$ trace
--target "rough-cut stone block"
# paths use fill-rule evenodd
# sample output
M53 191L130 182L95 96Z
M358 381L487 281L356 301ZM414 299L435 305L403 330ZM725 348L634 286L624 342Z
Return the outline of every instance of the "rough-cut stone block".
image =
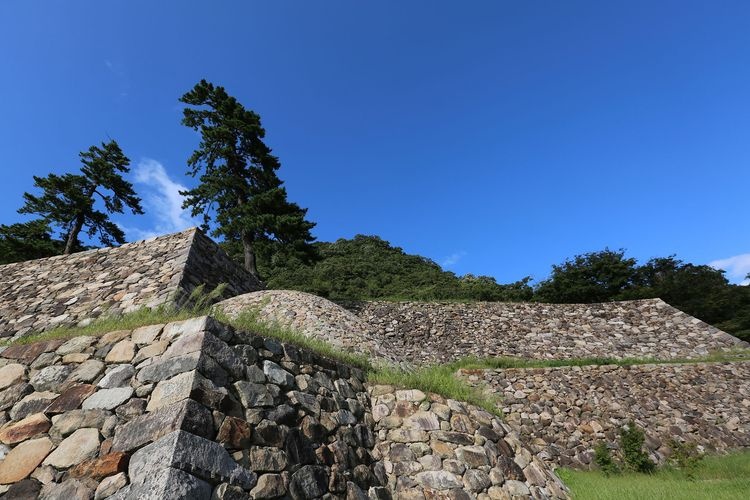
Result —
M81 352L96 342L97 338L92 336L78 336L67 341L63 344L55 351L57 355L62 356L74 353L79 353Z
M275 498L283 496L286 492L283 477L279 474L263 474L258 479L257 485L250 492L251 497L258 500Z
M13 406L9 413L10 419L18 420L24 418L28 415L42 411L50 405L59 395L56 393L48 391L42 392L34 392L24 397Z
M152 344L165 325L158 324L156 325L149 325L137 328L132 332L131 337L132 341L138 345L145 345Z
M49 453L53 445L51 439L44 437L23 442L11 450L0 463L0 484L8 484L20 481L28 476L45 458Z
M34 391L33 387L29 384L24 382L20 382L13 385L0 392L0 411L10 408L26 395Z
M6 389L8 387L24 380L25 372L25 368L23 365L16 363L11 363L0 368L0 390Z
M95 491L94 500L99 500L110 497L119 490L127 485L127 475L123 472L121 472L112 476L104 478L100 483Z
M224 445L230 449L244 449L250 447L252 432L251 426L245 420L231 416L227 416L223 421L216 436L216 441Z
M44 411L48 414L57 414L67 412L79 408L84 400L96 391L96 387L89 384L81 384L77 385L74 385L66 390L50 404L47 407Z
M129 451L149 442L154 441L169 433L180 429L209 439L213 438L213 419L210 411L202 405L192 400L187 400L160 408L152 413L144 414L121 426L116 428L112 450L117 451Z
M110 414L106 410L98 409L90 410L74 410L58 415L52 417L52 432L56 432L64 437L70 434L80 428L96 428L101 429Z
M177 374L193 370L197 370L218 385L222 386L227 384L228 377L225 371L209 356L201 352L196 352L185 355L166 358L162 357L154 363L141 369L136 376L137 380L143 383L156 382L167 379Z
M194 370L189 372L182 373L170 379L159 382L153 391L146 411L153 411L161 407L189 398L193 399L212 409L220 409L223 401L227 394L226 389L217 387L209 380Z
M61 499L70 500L90 500L94 493L95 488L88 483L77 479L70 478L60 483L49 483L43 486L39 496L39 500L57 500Z
M89 359L80 365L72 372L68 378L68 382L74 382L89 383L93 382L104 369L105 365L101 360Z
M101 388L114 388L127 386L135 372L135 368L130 364L120 364L107 371L104 377L99 382L97 386Z
M173 467L188 471L203 479L227 483L239 486L246 490L250 490L256 483L257 476L235 462L223 447L216 443L183 431L176 431L161 438L157 441L137 451L131 458L129 468L129 474L131 481L135 484L141 484L149 481L156 471L165 467Z
M11 422L0 428L0 441L5 444L14 444L28 439L48 431L51 425L44 413L35 413L17 422Z
M277 364L269 360L265 360L263 363L263 371L265 375L270 382L283 387L293 387L295 383L294 376L290 373L282 368Z
M273 397L265 385L250 383L242 380L235 383L234 386L242 404L246 408L265 407L274 405L274 399Z
M105 358L105 362L110 363L129 363L134 359L136 346L134 342L126 339L121 341L114 345Z
M99 408L103 409L112 410L126 401L133 395L134 389L130 387L120 387L122 388L102 389L96 392L85 400L82 405L82 409L95 409Z
M182 500L186 499L207 500L211 498L212 488L210 484L178 469L168 467L157 470L145 483L133 484L120 490L110 499L117 500L135 499L142 500Z
M73 477L90 477L96 480L122 472L127 471L128 459L128 455L123 452L112 452L103 456L82 462L70 469L69 473Z
M0 355L5 358L18 360L20 362L24 364L29 365L42 353L55 350L64 343L64 340L54 339L56 340L45 341L24 345L17 345L11 346L4 350Z
M83 428L77 430L63 441L60 444L44 461L44 465L51 465L57 468L66 468L94 457L98 451L100 442L99 439L99 431L94 428Z
M53 365L42 369L38 372L30 379L30 383L37 392L50 391L59 392L59 388L63 381L65 381L74 369L73 365Z
M293 474L290 484L290 492L295 499L310 499L323 496L328 491L328 481L329 477L326 468L321 466L305 465Z

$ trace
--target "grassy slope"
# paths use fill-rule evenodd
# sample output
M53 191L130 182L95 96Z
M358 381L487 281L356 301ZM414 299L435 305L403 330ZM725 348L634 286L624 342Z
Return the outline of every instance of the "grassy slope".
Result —
M575 500L640 500L649 499L722 500L750 498L750 451L723 456L706 457L694 475L694 479L688 479L682 471L671 469L663 469L652 475L628 473L606 477L600 471L575 471L568 469L558 469L558 474L570 488Z

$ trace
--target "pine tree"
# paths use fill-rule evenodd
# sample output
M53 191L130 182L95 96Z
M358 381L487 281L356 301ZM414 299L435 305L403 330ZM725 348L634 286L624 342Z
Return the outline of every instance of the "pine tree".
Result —
M96 236L104 245L121 244L125 242L124 232L109 219L109 214L122 213L125 207L130 208L134 214L142 214L143 210L130 182L123 179L122 175L129 172L129 160L122 151L116 141L112 140L99 146L92 146L86 151L79 154L82 165L80 174L50 174L45 177L34 176L35 186L43 190L40 196L24 193L25 204L18 213L39 214L46 223L61 228L66 241L63 253L69 254L79 245L78 238L81 231L85 228L90 237ZM103 210L97 209L97 200L103 204Z
M311 230L315 224L305 220L306 210L287 200L287 193L276 173L281 163L263 141L265 134L258 114L246 108L220 86L202 80L179 99L186 104L182 123L201 133L201 142L188 161L189 175L200 178L199 186L181 193L186 196L184 207L191 208L193 216L204 215L203 227L207 230L213 214L215 224L214 235L241 242L243 248L244 268L258 278L256 258L259 244L270 241L286 246L303 246L312 242Z

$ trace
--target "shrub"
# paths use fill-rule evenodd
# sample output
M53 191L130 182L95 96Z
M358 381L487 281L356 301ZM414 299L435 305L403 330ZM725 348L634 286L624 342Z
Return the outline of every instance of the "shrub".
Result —
M620 473L620 468L613 458L609 448L605 442L600 442L594 447L595 455L594 459L596 464L606 476Z
M628 425L620 429L620 442L624 461L627 467L635 471L645 473L651 473L655 471L656 465L648 456L648 454L643 450L643 446L645 438L644 432L631 420Z
M698 452L696 443L692 442L681 443L673 439L671 439L669 445L672 450L671 462L675 467L683 471L689 479L694 479L695 473L704 457Z

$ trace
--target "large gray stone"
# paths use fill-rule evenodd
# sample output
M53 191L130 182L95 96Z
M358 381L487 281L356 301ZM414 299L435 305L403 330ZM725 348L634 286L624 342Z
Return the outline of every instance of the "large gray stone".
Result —
M293 474L290 484L290 493L295 500L300 499L310 499L323 496L328 491L328 473L325 467L310 465L305 465Z
M288 398L292 403L301 407L307 412L315 416L319 416L321 409L320 403L314 395L299 391L291 391L286 394Z
M82 409L95 409L99 408L103 409L112 410L126 401L133 395L134 389L131 387L119 387L121 388L101 389L86 399L82 405Z
M34 391L32 385L24 382L20 382L11 386L0 392L0 411L5 410L11 407L22 398L26 395Z
M234 385L240 401L245 408L266 407L274 405L274 398L265 385L252 383L244 381L237 381Z
M210 484L184 471L170 467L157 469L145 482L135 485L131 485L122 489L110 499L117 500L127 500L131 499L146 500L210 500L212 489Z
M81 352L96 342L97 338L92 336L78 336L67 341L56 350L56 355L64 356L68 354Z
M163 356L157 361L141 369L136 376L137 381L144 383L157 382L170 378L175 375L193 370L197 370L205 376L221 386L225 385L228 381L228 376L225 370L215 361L205 353L199 351L184 355L166 358Z
M420 472L415 476L418 483L424 487L439 490L444 490L458 488L462 488L463 486L462 480L452 473L445 471L427 471L425 472Z
M35 392L28 395L23 398L13 406L9 413L12 420L19 420L24 418L29 415L40 412L47 408L51 402L58 398L59 394L48 391L42 392Z
M59 433L63 438L80 428L88 427L101 429L105 421L111 415L108 411L101 409L94 409L90 410L74 410L58 415L53 416L51 420L53 425L50 434Z
M66 468L96 456L99 448L99 431L95 428L82 428L77 430L63 441L44 461L44 465L51 465L57 468Z
M251 497L258 500L275 498L283 496L286 492L283 477L279 474L263 474L258 479L257 485L250 492Z
M127 386L135 372L135 368L129 364L120 364L106 372L105 376L100 380L97 386L101 388L114 388Z
M172 378L159 382L153 391L147 407L147 411L153 411L161 407L186 399L191 398L213 409L219 409L227 394L226 389L215 386L212 382L194 370L189 372L182 373Z
M186 400L160 408L156 411L139 416L127 423L116 428L112 449L116 451L130 451L176 430L183 430L210 439L214 437L213 419L210 411L202 405L192 400Z
M246 366L243 360L223 341L208 331L202 331L183 335L172 344L163 355L162 359L187 355L192 353L199 352L209 356L225 370L231 374L234 378L242 378L245 372ZM212 330L220 328L218 324L209 318L209 323L208 328Z
M257 476L234 461L224 448L216 443L184 431L175 431L167 435L137 451L130 459L129 468L129 476L132 483L136 485L146 483L161 469L165 467L172 467L191 472L200 478L217 483L224 482L249 490L256 484Z
M89 359L80 364L69 376L68 381L75 382L89 383L93 382L104 369L105 365L101 360Z
M265 375L270 382L283 387L291 387L295 384L294 376L274 362L266 359L263 363L263 371Z
M54 365L42 369L29 379L31 384L37 392L50 391L58 392L59 387L68 377L75 368L71 365Z

